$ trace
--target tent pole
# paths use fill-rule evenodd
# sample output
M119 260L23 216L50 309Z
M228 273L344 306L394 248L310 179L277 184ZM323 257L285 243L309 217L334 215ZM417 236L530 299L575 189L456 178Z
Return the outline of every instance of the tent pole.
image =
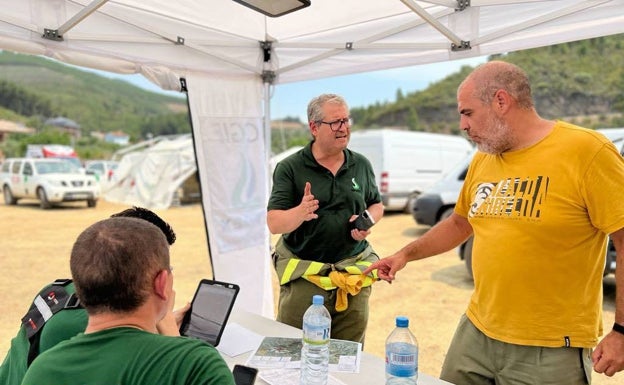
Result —
M62 36L71 29L78 24L83 20L96 11L107 2L110 0L95 0L92 2L71 18L62 25L56 30L45 29L44 38L48 38L54 40L63 40Z
M267 195L268 196L270 192L270 182L271 178L270 171L270 159L272 151L272 147L271 124L271 112L270 107L271 89L272 83L264 80L263 84L264 88L263 102L264 100L264 124L265 144L266 148L265 151L267 175L270 176L266 180L265 186Z
M276 78L276 73L269 69L271 64L273 45L273 41L260 41L260 47L265 68L262 73L261 76L264 88L263 92L264 110L264 123L265 145L265 158L266 174L268 177L266 178L265 187L266 196L268 197L270 193L270 182L271 178L270 159L272 151L271 132L271 113L270 108L271 88Z
M462 39L456 35L456 34L433 17L414 1L412 0L401 0L402 4L403 3L424 20L439 32L449 39L453 43L458 46L462 45Z
M199 163L197 155L195 154L196 170L199 181L199 187L201 198L202 196L201 204L203 219L206 237L208 254L211 272L212 274L212 279L216 279L215 268L215 264L213 260L210 239L210 233L207 219L206 208L204 201L204 192L202 187ZM186 96L188 115L191 128L191 135L193 143L193 148L196 153L198 146L197 148L195 129L193 126L192 110L190 102L186 78L180 78L181 86L181 90Z
M68 31L79 23L102 6L110 0L96 0L91 3L82 10L77 14L71 18L65 23L58 28L59 35L62 36Z

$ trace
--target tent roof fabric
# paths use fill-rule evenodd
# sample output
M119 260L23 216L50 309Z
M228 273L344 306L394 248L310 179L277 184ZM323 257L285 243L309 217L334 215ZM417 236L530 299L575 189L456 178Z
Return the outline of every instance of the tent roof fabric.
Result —
M211 76L257 76L274 74L276 84L331 76L488 55L624 32L624 0L551 0L547 1L529 0L435 0L425 1L403 0L313 0L310 7L276 18L267 17L230 0L193 1L145 0L0 0L0 48L51 57L72 64L121 73L141 73L164 89L179 89L179 78L193 72Z

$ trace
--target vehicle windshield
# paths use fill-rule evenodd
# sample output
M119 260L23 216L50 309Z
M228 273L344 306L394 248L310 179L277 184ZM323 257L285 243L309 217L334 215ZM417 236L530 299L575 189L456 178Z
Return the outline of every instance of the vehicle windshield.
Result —
M35 167L38 174L64 173L80 173L79 169L72 163L70 161L62 160L56 161L35 161Z
M55 157L55 158L64 160L74 165L78 169L82 167L82 165L79 159L74 157L62 157L58 156L60 157Z

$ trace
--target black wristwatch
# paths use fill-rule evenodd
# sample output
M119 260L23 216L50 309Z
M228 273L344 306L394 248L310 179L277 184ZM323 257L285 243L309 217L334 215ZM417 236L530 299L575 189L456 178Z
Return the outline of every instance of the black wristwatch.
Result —
M624 334L624 326L614 322L614 324L612 330L621 334Z

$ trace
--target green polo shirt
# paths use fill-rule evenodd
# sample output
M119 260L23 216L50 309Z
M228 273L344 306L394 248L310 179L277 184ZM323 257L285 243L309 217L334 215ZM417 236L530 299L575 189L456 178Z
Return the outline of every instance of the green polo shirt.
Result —
M22 383L24 385L156 385L162 384L173 385L235 385L232 374L224 360L215 348L200 340L183 337L164 336L129 327L118 327L87 334L80 333L76 336L60 343L38 356L27 371Z
M306 182L310 182L312 194L319 202L318 219L303 222L295 231L283 235L286 247L301 259L312 260L327 263L334 263L362 252L368 245L367 241L355 241L350 234L349 220L352 215L359 214L373 204L381 202L381 198L370 161L360 154L345 148L345 161L335 176L327 169L319 164L312 155L310 142L306 147L278 163L273 174L273 186L267 210L287 210L300 204L302 199Z

